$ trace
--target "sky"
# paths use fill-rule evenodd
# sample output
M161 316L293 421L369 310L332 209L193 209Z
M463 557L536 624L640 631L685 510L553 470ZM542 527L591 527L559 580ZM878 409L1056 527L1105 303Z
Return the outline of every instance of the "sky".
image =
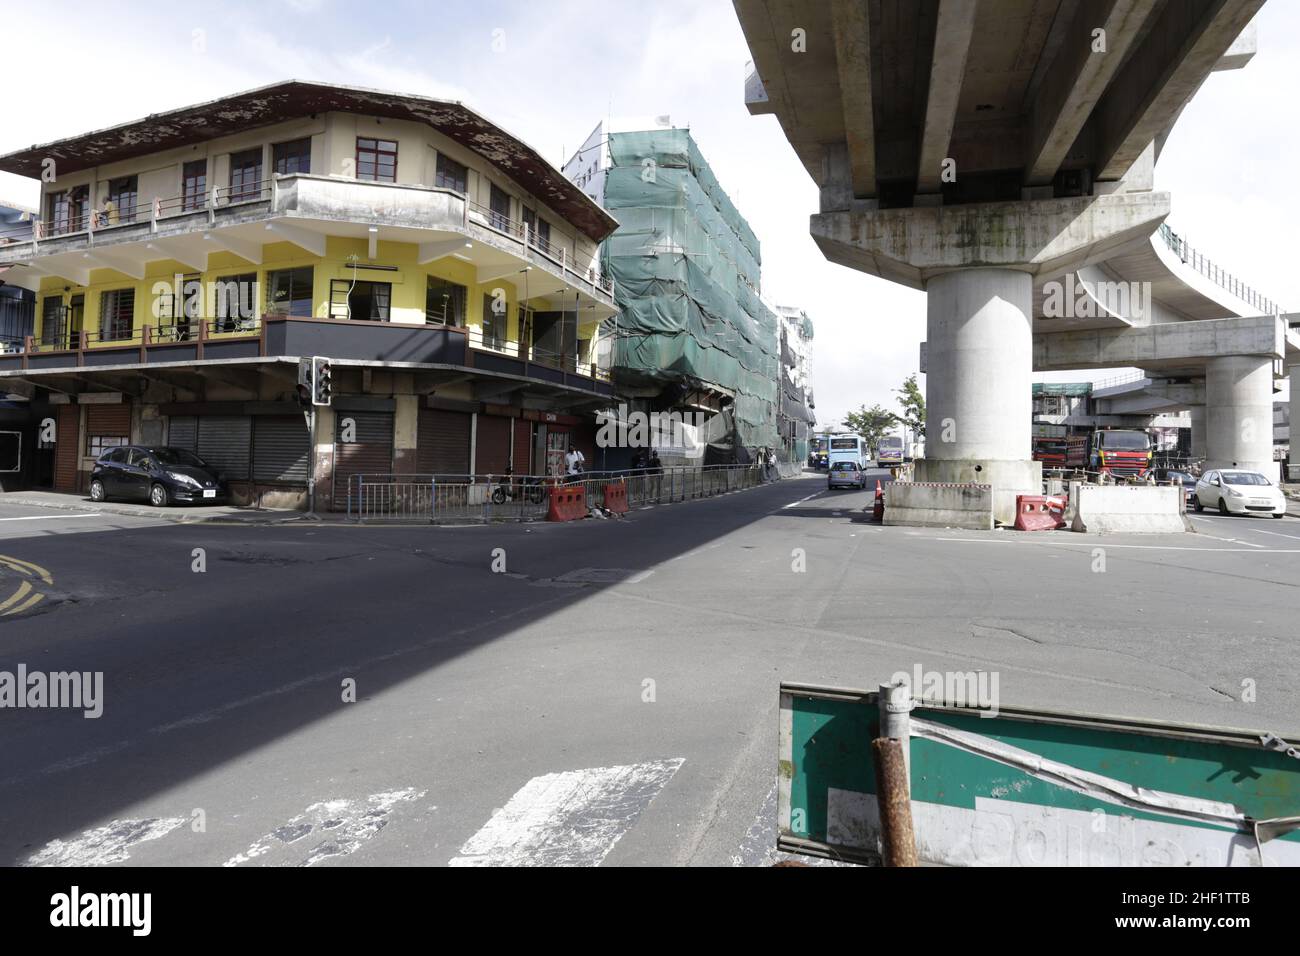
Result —
M743 103L744 66L750 57L730 0L439 0L358 5L337 0L265 0L259 3L186 4L134 0L129 5L49 1L0 11L7 75L31 80L24 95L9 95L0 113L0 154L286 79L311 79L459 100L526 141L559 167L602 118L620 128L662 115L690 129L704 156L761 241L763 295L770 303L803 307L815 323L812 370L819 425L838 424L847 411L878 403L894 408L894 390L918 368L919 343L925 338L925 294L826 262L808 235L808 216L817 210L817 190L771 116L750 117ZM1300 271L1291 259L1300 195L1288 173L1300 150L1295 94L1300 87L1300 1L1270 0L1258 16L1259 53L1244 70L1212 75L1179 118L1156 169L1156 188L1172 193L1171 227L1203 253L1288 309L1300 309ZM0 172L0 198L34 205L37 185ZM1105 379L1117 370L1036 377L1057 380ZM50 31L68 54L52 69Z

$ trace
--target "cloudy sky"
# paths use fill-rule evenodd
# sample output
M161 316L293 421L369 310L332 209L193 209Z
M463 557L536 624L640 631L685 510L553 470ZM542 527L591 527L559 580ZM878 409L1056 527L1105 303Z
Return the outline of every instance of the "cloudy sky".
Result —
M825 262L808 235L808 216L817 206L816 190L771 117L750 117L743 106L743 66L750 57L729 0L438 0L358 4L334 0L274 0L250 3L195 4L134 0L130 5L50 2L8 6L0 21L6 39L6 75L26 80L5 99L0 126L1 153L289 78L315 79L461 100L535 146L558 166L601 118L619 125L667 114L675 125L687 125L719 178L762 242L764 295L772 302L804 307L815 320L814 379L820 422L838 422L849 408L893 401L892 390L915 369L926 320L923 294ZM1259 54L1245 70L1213 75L1182 115L1157 167L1157 188L1173 193L1172 227L1215 261L1290 309L1300 308L1300 270L1292 260L1300 202L1290 171L1300 152L1295 95L1300 86L1300 1L1270 0L1258 18ZM0 173L0 198L34 203L35 185ZM1106 377L1102 372L1065 378Z

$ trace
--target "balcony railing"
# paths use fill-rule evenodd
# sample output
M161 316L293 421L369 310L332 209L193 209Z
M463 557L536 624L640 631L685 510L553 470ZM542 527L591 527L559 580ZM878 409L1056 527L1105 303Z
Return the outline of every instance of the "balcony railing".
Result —
M1278 314L1282 311L1275 301L1266 297L1207 258L1194 248L1183 238L1174 233L1166 223L1159 227L1159 235L1166 245L1183 262L1237 298L1259 310L1260 314Z
M102 210L91 210L79 215L0 228L0 246L29 243L35 245L48 240L81 235L89 237L147 223L151 232L156 232L160 223L205 212L212 220L218 211L241 205L270 201L277 212L276 194L297 180L336 182L337 178L294 174L250 183L215 187L200 193L191 191L178 196L153 198L107 214ZM601 274L596 256L581 262L568 247L553 239L542 238L530 225L474 201L464 194L449 190L401 186L405 189L421 189L453 195L462 205L461 226L468 232L472 226L486 229L518 246L518 255L532 261L545 261L565 276L607 295L613 294L613 279ZM373 185L364 180L345 180L349 186ZM573 236L567 236L568 243L576 250L577 243ZM392 184L372 184L386 188Z

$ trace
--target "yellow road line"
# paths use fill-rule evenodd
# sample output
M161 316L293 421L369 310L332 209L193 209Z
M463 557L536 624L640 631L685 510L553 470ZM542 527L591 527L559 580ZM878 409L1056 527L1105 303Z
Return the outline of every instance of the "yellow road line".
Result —
M0 555L0 561L21 573L31 574L35 572L47 584L52 584L52 578L49 571L42 567L31 562L25 561L6 555Z
M14 614L21 613L29 609L45 597L42 593L37 592L30 597L26 602L10 610L3 612L0 616L8 616Z
M29 582L23 581L15 593L2 603L0 603L0 611L3 611L21 599L26 595L31 592L32 588Z

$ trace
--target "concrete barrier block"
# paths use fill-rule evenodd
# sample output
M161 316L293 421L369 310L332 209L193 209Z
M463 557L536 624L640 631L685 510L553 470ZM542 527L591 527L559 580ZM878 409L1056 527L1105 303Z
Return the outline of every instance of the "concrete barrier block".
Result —
M992 486L987 484L950 483L892 482L885 490L885 506L883 524L895 526L953 528L973 530L992 530L994 526L994 496Z
M1182 488L1154 486L1104 486L1083 484L1071 488L1072 530L1078 532L1103 533L1178 533L1186 530L1186 520L1180 509Z

